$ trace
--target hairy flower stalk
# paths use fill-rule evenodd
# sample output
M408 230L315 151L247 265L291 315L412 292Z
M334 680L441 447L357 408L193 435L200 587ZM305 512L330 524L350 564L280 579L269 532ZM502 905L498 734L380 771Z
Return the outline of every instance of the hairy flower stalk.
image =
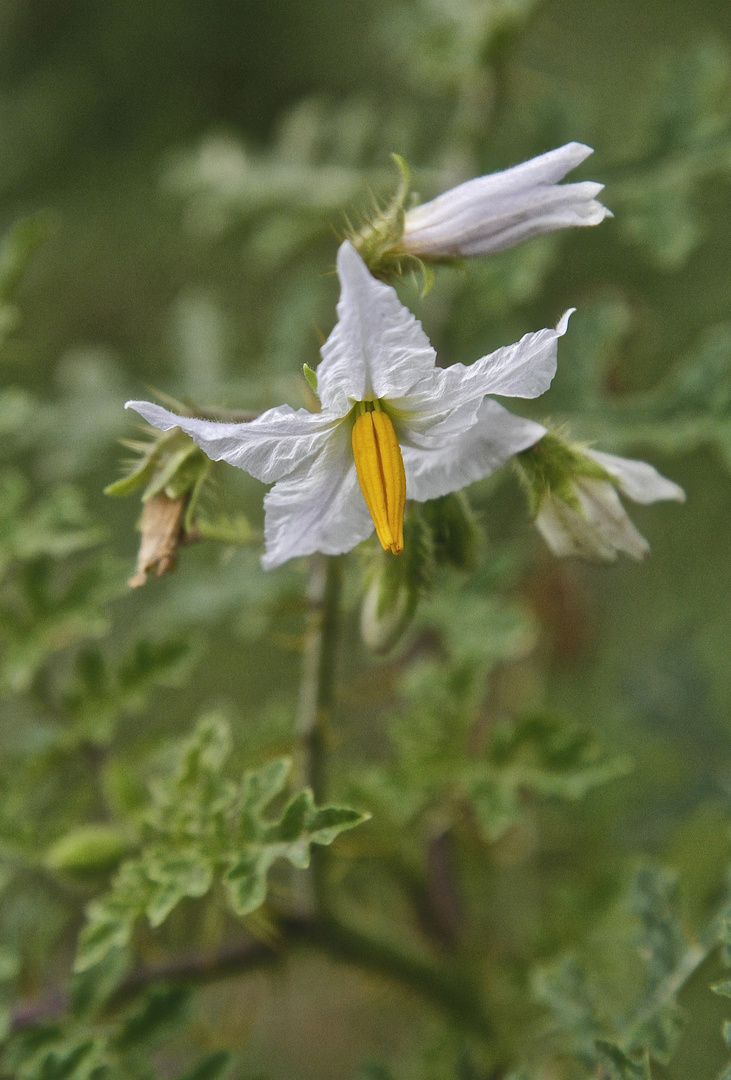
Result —
M555 329L542 329L467 366L436 367L436 355L417 320L400 302L393 288L373 277L352 245L346 241L339 250L337 264L341 287L337 324L322 348L322 360L316 372L321 411L317 414L280 405L245 423L223 423L177 415L150 402L127 403L162 431L178 425L214 460L225 460L273 487L265 498L265 568L274 567L293 557L318 552L335 555L348 551L376 530L383 547L396 554L403 549L403 511L405 498L421 502L440 498L486 476L546 434L543 426L511 414L486 394L534 398L548 389L556 369L557 341L565 332L571 312L566 312Z

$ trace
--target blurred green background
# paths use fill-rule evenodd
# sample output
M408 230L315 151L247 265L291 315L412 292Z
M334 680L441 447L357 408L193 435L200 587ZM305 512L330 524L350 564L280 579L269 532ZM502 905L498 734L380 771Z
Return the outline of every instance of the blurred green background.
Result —
M428 297L404 280L399 294L422 320L443 362L467 362L577 307L550 394L524 410L536 418L569 419L573 434L611 451L648 459L687 491L687 504L630 508L653 551L647 563L597 567L555 560L541 547L508 469L469 493L487 538L477 579L440 578L441 595L458 599L497 593L520 613L525 638L492 671L490 707L497 715L539 711L571 717L635 760L635 771L595 791L578 807L542 810L485 851L457 838L473 935L502 974L493 1004L505 1027L535 1024L525 971L571 947L601 948L613 907L640 855L677 868L688 931L697 933L722 891L729 859L731 779L731 322L731 7L726 1L404 0L164 1L158 4L4 0L0 8L0 227L46 209L48 230L15 288L2 353L0 432L4 465L24 475L28 502L8 500L7 559L64 562L47 596L58 599L70 582L64 546L13 539L18 519L43 533L44 514L28 511L60 491L89 508L60 513L67 526L101 525L105 537L92 576L61 619L48 598L33 609L20 576L6 580L3 608L3 843L41 852L76 823L106 818L127 772L211 708L226 711L246 765L290 748L300 657L304 566L262 574L256 545L196 544L181 552L177 573L127 592L137 545L138 502L103 498L102 488L119 475L119 438L136 436L123 401L159 391L209 407L252 408L307 400L300 366L317 362L319 340L334 324L336 233L397 183L389 152L406 156L425 199L467 176L502 168L573 139L596 148L577 176L601 180L614 218L597 228L557 234L460 269L442 268ZM182 1065L190 1049L236 1048L238 1075L307 1080L318 1077L483 1076L447 1063L462 1052L435 1013L382 980L306 952L277 970L219 984L199 994L182 1049L161 1058L161 1076ZM112 742L117 759L100 767L106 808L87 776L96 759L62 716L71 672L90 639L103 636L107 656L122 657L138 637L192 641L184 677L172 661L141 704L124 705ZM332 787L346 794L363 762L389 756L382 724L410 657L370 660L358 640L359 568L352 560ZM20 999L40 995L66 972L88 888L62 900L11 898L1 931L24 955ZM706 987L722 970L715 954L682 994L692 1017L673 1065L657 1066L653 1077L710 1078L724 1061L720 1003ZM262 486L230 470L218 474L207 495L211 515L244 513L260 528ZM348 871L381 918L397 895L372 834L351 850L367 869ZM426 608L418 634L440 620Z

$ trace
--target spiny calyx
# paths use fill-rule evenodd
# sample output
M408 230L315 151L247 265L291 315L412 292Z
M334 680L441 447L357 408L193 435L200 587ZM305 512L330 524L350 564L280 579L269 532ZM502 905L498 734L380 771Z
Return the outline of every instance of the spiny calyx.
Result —
M352 446L359 484L382 547L397 555L403 551L403 520L406 491L406 481L402 455L392 421L379 401L358 402L352 436Z

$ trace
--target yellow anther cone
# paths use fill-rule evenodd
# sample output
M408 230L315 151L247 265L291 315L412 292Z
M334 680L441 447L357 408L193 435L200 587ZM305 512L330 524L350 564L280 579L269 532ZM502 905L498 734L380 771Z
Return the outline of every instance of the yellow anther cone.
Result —
M356 418L352 434L352 446L359 484L383 548L397 554L403 551L403 519L406 490L406 481L402 455L392 422L385 412L379 411L365 411Z

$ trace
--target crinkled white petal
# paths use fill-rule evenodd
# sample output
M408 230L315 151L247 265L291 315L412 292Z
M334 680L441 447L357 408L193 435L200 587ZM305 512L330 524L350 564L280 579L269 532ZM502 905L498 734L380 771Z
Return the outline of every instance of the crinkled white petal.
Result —
M360 256L349 242L345 241L338 251L337 264L342 293L337 307L338 322L321 350L322 360L317 369L318 391L323 408L343 417L356 401L404 397L422 380L431 378L435 367L436 355L418 321L399 300L394 289L372 277Z
M515 454L530 447L545 434L545 428L535 422L513 415L492 399L485 399L480 406L475 420L458 433L453 430L444 434L440 443L435 437L428 450L406 445L402 447L408 498L421 501L437 498L466 486L489 475Z
M408 444L427 447L429 443L423 437L441 436L454 427L454 419L458 416L460 427L466 427L475 416L485 395L492 394L529 398L537 397L548 389L556 370L558 340L566 331L573 309L569 309L562 317L555 330L547 329L527 334L517 343L502 348L470 365L455 364L445 369L435 369L433 380L418 387L406 397L388 402L404 417L397 425L398 437Z
M617 480L622 493L639 503L650 503L663 500L685 501L685 493L681 487L660 474L654 467L644 461L626 458L589 449L585 452Z
M571 226L595 225L612 213L595 199L604 186L591 181L560 186L556 183L594 151L581 143L570 143L505 171L470 180L411 210L406 215L402 247L414 254L434 258L446 258L500 251L526 239Z
M603 561L614 561L618 552L622 551L638 561L649 553L649 545L632 523L620 501L617 492L610 482L586 477L577 477L573 483L582 510L576 510L561 499L551 494L544 497L536 521L536 525L551 549L558 557L577 556L587 559Z
M304 463L275 485L264 498L266 551L261 563L266 570L277 566L291 558L321 552L332 556L347 552L372 533L374 526L360 489L350 444L351 428L347 422L337 425L322 450L315 458Z
M179 416L157 405L141 401L128 401L125 407L133 409L152 425L164 431L177 426L190 435L206 454L213 460L223 460L244 470L265 483L270 483L288 475L302 463L309 461L322 450L339 421L331 415L310 413L305 410L295 410L288 406L282 406L269 410L250 422L238 423L225 423Z

